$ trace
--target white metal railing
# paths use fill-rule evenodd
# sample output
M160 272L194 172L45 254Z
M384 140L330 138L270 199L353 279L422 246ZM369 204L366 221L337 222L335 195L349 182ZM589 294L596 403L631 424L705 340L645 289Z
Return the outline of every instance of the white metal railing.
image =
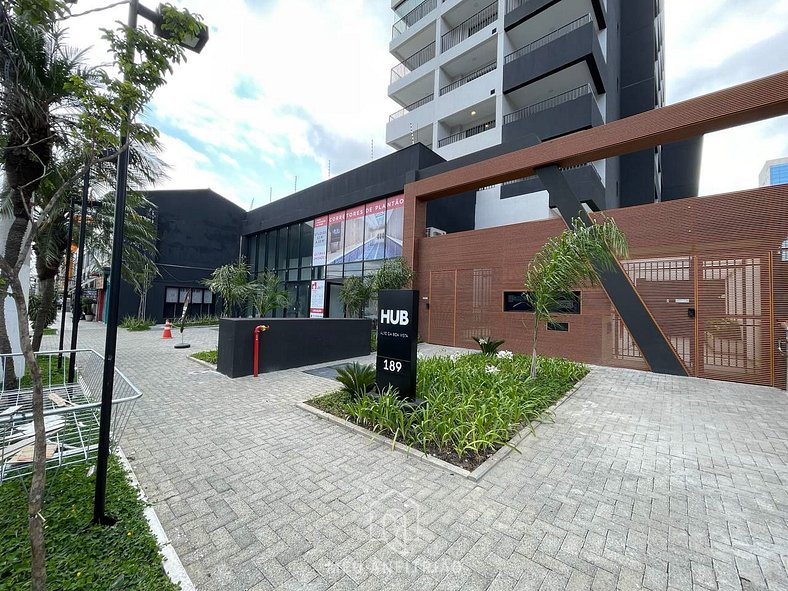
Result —
M44 423L47 443L46 460L47 469L80 462L87 462L95 458L98 449L99 425L104 358L92 349L68 350L36 353L43 380ZM0 482L29 474L32 466L32 447L35 439L32 410L33 391L29 374L24 368L22 354L2 354L0 360ZM118 443L130 415L134 402L143 395L116 367L112 397L113 412L110 432L113 445Z
M528 0L507 0L506 9L506 14L507 14L518 8L524 4L528 3Z

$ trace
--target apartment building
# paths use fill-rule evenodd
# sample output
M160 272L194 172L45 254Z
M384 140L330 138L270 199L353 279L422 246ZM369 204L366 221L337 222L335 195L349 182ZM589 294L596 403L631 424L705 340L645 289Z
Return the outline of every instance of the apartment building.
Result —
M420 142L447 160L468 159L559 137L664 105L663 1L659 0L391 0L395 17L389 49L399 62L392 70L388 95L402 107L390 116L386 130L387 144L397 149ZM701 139L596 162L567 171L567 178L593 210L658 202L697 194ZM476 228L550 217L549 199L537 179L532 178L479 191L476 204Z

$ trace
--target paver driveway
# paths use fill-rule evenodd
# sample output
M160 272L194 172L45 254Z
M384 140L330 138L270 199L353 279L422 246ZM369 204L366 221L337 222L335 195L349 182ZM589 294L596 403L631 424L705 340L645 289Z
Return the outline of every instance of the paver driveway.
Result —
M788 589L788 400L784 392L773 389L610 369L593 370L575 394L556 410L554 423L546 425L477 484L334 426L296 408L294 403L334 388L333 382L295 370L231 381L186 359L187 353L216 346L216 329L190 329L186 336L194 348L178 352L156 332L131 334L121 330L117 364L144 393L126 430L123 447L198 589L627 589ZM104 330L84 327L79 344L102 349Z

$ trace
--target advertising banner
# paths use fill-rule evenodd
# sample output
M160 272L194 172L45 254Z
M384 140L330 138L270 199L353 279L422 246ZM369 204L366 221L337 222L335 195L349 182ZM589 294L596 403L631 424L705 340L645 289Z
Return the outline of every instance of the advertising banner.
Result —
M385 258L393 258L402 256L402 249L404 230L404 195L399 195L387 199L386 214L386 235Z
M365 228L364 261L377 260L385 258L385 236L386 214L386 199L367 204L365 208Z
M344 256L344 235L346 211L341 211L328 215L328 245L327 264L341 263Z
M363 205L346 210L344 261L345 263L354 262L359 262L363 260L364 244L365 210L365 206Z
M311 282L310 303L310 318L323 318L325 313L325 280L316 280Z
M328 216L323 216L314 220L313 249L313 260L312 264L315 266L321 266L326 264L327 235L328 233Z

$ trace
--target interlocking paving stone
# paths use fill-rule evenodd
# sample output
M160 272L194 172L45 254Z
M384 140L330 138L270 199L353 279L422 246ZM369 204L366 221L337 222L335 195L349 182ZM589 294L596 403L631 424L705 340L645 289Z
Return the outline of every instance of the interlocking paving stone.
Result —
M177 350L156 331L135 334L120 330L117 365L145 394L135 407L121 443L196 587L207 590L494 589L645 590L788 590L788 399L784 392L768 388L604 368L595 369L546 424L476 484L299 410L294 403L334 390L333 382L297 369L232 380L186 359L188 353L216 348L217 330L187 329L188 350ZM104 329L82 323L79 345L103 350ZM422 344L424 354L453 350ZM46 337L45 348L55 345L57 337Z

